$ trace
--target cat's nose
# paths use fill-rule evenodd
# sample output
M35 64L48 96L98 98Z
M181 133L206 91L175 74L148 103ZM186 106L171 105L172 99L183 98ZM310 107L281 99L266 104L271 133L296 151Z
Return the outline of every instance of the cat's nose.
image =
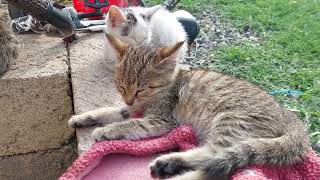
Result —
M133 98L131 99L125 99L125 103L130 106L134 104L134 99Z

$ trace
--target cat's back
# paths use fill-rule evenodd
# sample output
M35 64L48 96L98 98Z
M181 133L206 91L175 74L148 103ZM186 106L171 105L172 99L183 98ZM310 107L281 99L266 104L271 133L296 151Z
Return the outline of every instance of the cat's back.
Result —
M178 80L182 84L181 89L185 89L191 91L196 94L200 93L204 93L208 96L210 96L219 98L228 96L231 97L237 94L241 94L244 96L248 96L252 94L257 93L261 96L268 95L263 91L259 87L248 82L225 74L213 71L199 70L193 70L189 71L181 70Z
M209 116L211 119L215 116L224 115L227 113L241 117L247 117L266 118L272 120L283 120L284 123L292 118L288 118L288 114L285 109L278 104L271 96L257 86L245 81L227 75L212 71L194 70L190 71L181 71L178 77L178 95L177 110L182 119L206 120Z

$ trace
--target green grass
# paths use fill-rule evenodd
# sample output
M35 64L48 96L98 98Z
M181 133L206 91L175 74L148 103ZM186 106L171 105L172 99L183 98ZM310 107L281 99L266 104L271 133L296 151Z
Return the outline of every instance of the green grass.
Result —
M210 9L223 14L226 22L227 20L240 30L245 26L249 26L256 33L260 40L258 44L247 42L235 45L229 45L216 49L212 49L210 53L214 54L215 62L208 67L211 69L221 71L247 80L259 85L264 89L268 91L282 89L298 90L303 92L303 96L276 95L277 100L286 106L287 108L299 110L303 120L307 122L310 130L310 136L313 143L320 141L320 37L320 0L201 0L197 1L187 0L182 0L178 8L188 10L194 13L200 13L205 9ZM155 4L162 1L157 0L151 0L148 4Z
M300 97L293 97L285 95L277 95L277 99L289 108L298 109L304 120L309 124L310 134L313 143L320 140L320 122L320 10L320 0L255 0L217 0L213 2L213 6L223 12L226 18L232 22L232 24L240 29L245 26L249 26L261 39L261 43L253 45L249 42L238 45L233 45L220 48L212 51L218 61L211 66L211 68L220 70L248 80L263 87L265 90L286 89L299 90L305 93Z

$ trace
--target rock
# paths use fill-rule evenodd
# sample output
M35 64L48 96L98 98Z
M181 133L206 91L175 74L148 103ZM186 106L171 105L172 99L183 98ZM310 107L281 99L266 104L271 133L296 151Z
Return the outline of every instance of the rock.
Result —
M221 47L226 46L227 43L224 41L223 41L218 45Z
M250 26L246 25L245 25L242 30L245 32L246 32L250 30Z
M251 41L258 41L258 38L254 37L255 36L250 36L249 39Z
M250 36L250 32L245 32L244 35L244 37L249 38Z

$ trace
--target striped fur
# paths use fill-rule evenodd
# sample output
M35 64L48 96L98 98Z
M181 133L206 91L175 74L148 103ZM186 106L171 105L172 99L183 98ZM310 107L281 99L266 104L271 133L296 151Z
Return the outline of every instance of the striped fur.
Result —
M192 125L199 138L200 147L190 151L177 153L171 153L157 158L150 166L152 176L160 178L167 178L173 176L177 179L187 179L188 175L191 179L227 179L235 169L250 164L260 164L283 165L292 164L300 162L310 147L306 129L303 124L296 116L279 105L273 98L256 86L249 83L217 72L198 70L186 71L176 68L176 62L182 43L168 48L154 48L143 46L131 47L120 41L110 41L114 47L126 47L125 52L117 61L115 76L115 83L124 100L128 106L122 109L129 113L144 108L146 116L135 121L125 121L123 117L112 121L113 123L96 129L93 134L95 140L112 139L136 139L162 135L178 125L187 124ZM104 118L108 119L110 112L104 111ZM86 119L79 114L77 120ZM113 38L109 36L109 41Z

